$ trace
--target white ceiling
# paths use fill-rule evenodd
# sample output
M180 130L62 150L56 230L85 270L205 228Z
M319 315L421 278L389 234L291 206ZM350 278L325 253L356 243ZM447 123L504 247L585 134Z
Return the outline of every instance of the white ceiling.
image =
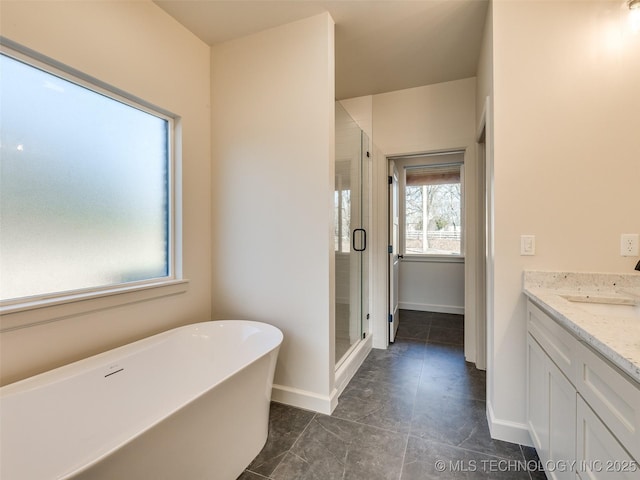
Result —
M212 45L327 11L335 21L336 67L336 98L341 99L386 92L475 76L488 0L336 0L332 1L300 0L277 1L273 0L153 0L158 5L206 43Z

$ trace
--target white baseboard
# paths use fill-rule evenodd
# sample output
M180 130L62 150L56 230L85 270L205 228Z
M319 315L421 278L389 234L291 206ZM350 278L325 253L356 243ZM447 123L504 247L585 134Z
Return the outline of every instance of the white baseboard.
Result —
M399 309L422 311L442 313L464 314L464 306L438 305L432 304L428 304L405 302L399 302Z
M534 446L526 423L520 423L496 419L491 403L487 401L487 407L486 414L491 436L494 439L515 443L527 446Z
M288 405L328 415L330 415L337 404L337 396L334 389L331 395L327 396L317 394L317 393L277 384L273 384L271 400Z
M335 385L330 395L326 396L317 394L317 393L277 384L273 384L271 399L277 402L320 413L330 415L338 404L338 398L371 350L372 346L372 338L370 335L366 340L359 343L353 351L336 372L335 377Z
M361 365L371 350L372 348L372 336L370 335L364 341L360 342L349 356L340 366L336 371L335 378L336 399L342 393Z

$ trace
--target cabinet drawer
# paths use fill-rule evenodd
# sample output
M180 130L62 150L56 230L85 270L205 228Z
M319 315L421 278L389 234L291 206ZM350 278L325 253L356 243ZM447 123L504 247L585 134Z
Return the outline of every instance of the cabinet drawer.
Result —
M607 428L584 400L578 394L577 405L577 457L576 470L582 480L638 480L640 476L640 467Z
M578 345L577 354L578 368L579 372L576 385L577 389L596 414L600 417L607 427L620 441L636 460L640 460L640 388L591 350L583 345ZM636 478L640 478L640 470Z
M578 340L540 309L529 301L527 311L528 325L528 331L536 340L562 372L573 384L578 372L575 359L575 351L579 344Z

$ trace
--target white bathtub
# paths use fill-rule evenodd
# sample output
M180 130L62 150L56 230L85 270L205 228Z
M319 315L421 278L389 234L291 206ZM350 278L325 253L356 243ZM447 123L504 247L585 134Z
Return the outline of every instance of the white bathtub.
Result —
M10 480L82 479L87 480L150 480L235 479L260 451L267 438L269 404L277 355L283 336L279 329L267 324L247 321L214 321L181 327L0 388L0 478Z

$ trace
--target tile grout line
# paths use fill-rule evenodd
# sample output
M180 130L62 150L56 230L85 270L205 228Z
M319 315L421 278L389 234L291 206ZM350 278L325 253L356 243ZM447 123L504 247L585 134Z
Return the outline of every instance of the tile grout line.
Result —
M409 438L410 434L406 434L405 445L405 446L402 457L399 474L398 480L401 480L403 474L406 456L406 454L408 447Z
M297 456L295 457L302 458L292 452L292 450L299 440L309 427L318 414L318 413L314 412L314 413L310 420L292 444L290 448L281 454L281 459L275 466L272 471L270 475L266 477L256 472L246 469L252 473L256 474L268 479L272 479L273 474L282 463L287 454L291 454ZM303 458L302 460L306 462Z
M401 432L369 424L358 421L345 418L336 416L335 417L331 415L330 418L332 418L365 427L380 430L389 433L400 435L408 435L408 432L406 433Z
M526 465L528 462L524 453L524 452L523 448L521 444L519 444L520 451ZM528 477L529 475L529 480L532 480L532 476L530 471L527 468Z
M418 400L418 392L419 392L425 365L426 359L426 350L429 336L431 328L431 324L430 322L427 333L427 338L424 342L424 346L425 352L423 352L421 363L420 373L418 377L418 383L414 397L413 405L410 419L408 432L406 436L405 446L402 458L402 460L398 479L401 480L404 470L404 469L408 447L409 439L411 435L412 426L416 408L416 404Z
M531 470L528 469L528 465L529 461L528 461L524 452L523 446L524 445L520 444L520 450L522 455L524 459L525 464L527 465L527 469L529 477L530 480L533 480L533 476ZM546 477L546 472L545 475Z
M503 460L512 460L514 459L494 454L471 449L432 440L433 442L444 446L456 448L465 451L483 455ZM519 449L522 461L526 463L526 459L522 449L522 445L518 444ZM472 397L468 397L473 401L479 401L486 404L486 399L477 399ZM417 403L417 396L418 392L416 392L416 399L414 403L414 410L412 413L412 420L412 424L415 412L415 407ZM427 350L430 344L428 339L431 332L431 326L429 329L429 334L425 343ZM415 438L423 440L420 436L412 435L410 426L409 437ZM419 384L422 380L422 371L424 371L424 364L427 360L424 357ZM441 345L440 343L436 343L436 345ZM404 465L404 458L403 463Z
M290 448L284 454L282 459L276 466L271 473L273 474L281 464L287 454L291 454L301 459L306 463L308 463L306 460L292 452L293 449L313 422L318 415L317 411L313 415L310 420L305 427L301 432L293 443L292 443Z
M466 448L431 439L423 438L419 436L415 435L409 434L409 436L423 441L427 441L436 444L461 450L468 452L490 457L495 458L500 460L517 461L512 458L506 457L483 451ZM524 458L523 462L525 463L528 461ZM516 444L520 447L522 445Z
M257 475L263 478L271 479L271 476L266 476L263 474L250 469L248 466L244 471L249 472L255 475ZM281 456L282 458L274 468L274 472L276 467L277 468L284 458L284 457L288 451L286 451L274 457L275 458Z
M267 477L263 475L253 471L246 469L245 468L245 472L250 472L252 474L264 479L271 480L271 477Z

